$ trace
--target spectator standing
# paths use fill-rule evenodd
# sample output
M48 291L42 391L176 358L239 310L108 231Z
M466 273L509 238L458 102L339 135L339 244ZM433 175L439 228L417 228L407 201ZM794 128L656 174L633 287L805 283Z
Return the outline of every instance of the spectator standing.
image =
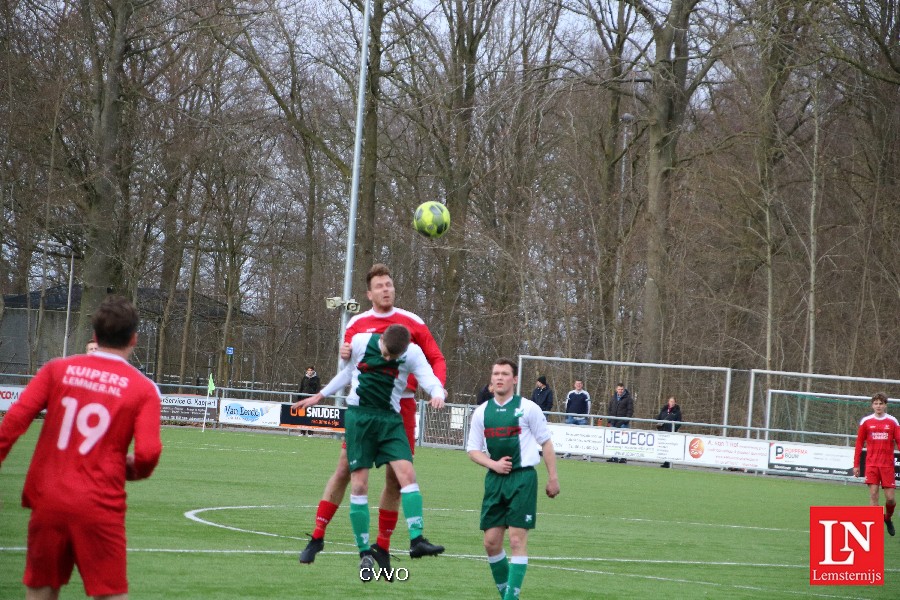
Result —
M307 367L306 372L299 386L299 394L304 395L313 395L319 392L321 388L320 378L317 373L314 366Z
M552 389L548 386L546 376L542 375L537 378L536 386L531 396L531 400L540 407L543 412L548 412L553 409L554 397Z
M666 431L677 432L681 425L682 415L680 406L677 403L675 396L671 396L667 400L667 402L661 409L657 417L658 420L667 421L664 423L659 423L656 428L660 431ZM671 464L668 460L661 465L662 468L670 468Z
M629 391L625 387L621 382L616 385L616 390L609 403L607 413L609 416L609 426L616 428L628 428L630 424L630 419L634 413L634 406L632 397ZM606 461L625 464L627 459L622 458L612 457Z
M493 390L493 383L488 383L478 392L476 400L478 405L482 404L494 397Z
M584 389L583 380L575 380L574 385L574 389L567 394L565 411L567 414L565 423L569 424L582 425L587 425L587 416L590 412L590 394ZM586 415L580 417L574 415Z

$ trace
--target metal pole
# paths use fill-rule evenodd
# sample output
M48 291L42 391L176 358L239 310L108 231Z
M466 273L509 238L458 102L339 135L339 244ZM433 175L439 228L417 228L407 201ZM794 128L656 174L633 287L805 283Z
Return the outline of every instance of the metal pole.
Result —
M751 436L751 432L749 428L752 426L752 418L753 404L755 389L755 376L756 370L752 369L750 372L750 379L748 399L748 408L746 437L749 439Z
M726 376L724 405L723 410L723 424L722 435L723 437L727 436L728 419L730 403L730 395L732 376L732 369L728 368Z
M351 187L350 192L349 223L347 238L343 294L342 298L345 302L351 298L358 197L360 163L363 131L363 120L366 90L368 54L368 46L370 23L370 8L371 0L365 0L361 46L357 103L356 125ZM341 325L339 333L339 345L343 340L343 333L346 328L350 313L346 309L346 304L341 309ZM338 371L342 367L340 358L338 364Z
M521 387L523 371L522 372L523 366L523 356L519 354L518 363L518 371L519 375L517 380L516 389L516 394L521 396Z
M67 357L67 349L69 334L69 329L71 309L71 302L73 281L74 263L74 251L70 251L70 269L68 285L67 305L65 325L64 336L64 343L62 351L62 356Z

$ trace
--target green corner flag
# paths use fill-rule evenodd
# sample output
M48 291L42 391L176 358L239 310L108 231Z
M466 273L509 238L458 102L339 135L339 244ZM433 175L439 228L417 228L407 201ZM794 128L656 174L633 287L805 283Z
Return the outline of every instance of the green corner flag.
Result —
M209 376L208 385L208 394L210 394L215 391L216 388L213 381L213 376L210 372Z

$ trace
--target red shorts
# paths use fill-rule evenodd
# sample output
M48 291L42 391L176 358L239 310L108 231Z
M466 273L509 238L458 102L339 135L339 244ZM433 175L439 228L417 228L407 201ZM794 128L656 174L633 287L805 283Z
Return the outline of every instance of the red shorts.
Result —
M865 483L868 485L881 485L882 488L895 488L895 471L893 465L887 466L872 466L866 465L865 474Z
M77 565L82 578L86 595L91 597L109 595L126 594L128 590L126 567L126 541L124 515L118 520L108 517L104 520L89 520L82 516L62 515L50 509L33 509L28 528L28 542L25 572L22 583L31 588L51 587L56 590L68 583L73 569L73 565Z
M400 412L403 422L404 427L412 454L415 455L415 439L416 417L416 408L417 404L414 398L404 397L400 399ZM346 440L342 444L342 448L346 451Z

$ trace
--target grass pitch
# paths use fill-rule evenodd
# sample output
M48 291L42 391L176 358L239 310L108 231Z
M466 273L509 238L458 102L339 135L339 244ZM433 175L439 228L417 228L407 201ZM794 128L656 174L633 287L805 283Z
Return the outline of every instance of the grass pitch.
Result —
M289 598L494 599L498 597L483 553L478 522L484 472L461 451L417 448L416 467L425 502L426 537L447 547L446 555L412 561L404 553L408 540L402 518L393 539L394 566L409 569L407 581L361 583L358 578L357 557L345 505L341 507L328 530L325 549L313 565L299 565L296 557L313 525L315 508L339 453L339 440L282 434L172 428L163 430L164 454L152 479L129 484L128 530L130 595L131 599L274 599ZM886 584L882 587L846 586L812 587L808 585L809 505L866 505L868 493L863 485L729 473L564 460L559 463L562 494L553 500L540 496L537 528L529 537L529 565L522 592L522 600L650 598L682 599L897 598L900 594L900 538L885 537ZM18 505L24 477L40 424L19 441L0 472L0 599L23 598L22 575L28 513ZM370 476L373 538L377 524L375 506L384 481L380 470ZM85 596L77 572L59 597L80 598ZM539 468L541 487L547 479L543 464Z

